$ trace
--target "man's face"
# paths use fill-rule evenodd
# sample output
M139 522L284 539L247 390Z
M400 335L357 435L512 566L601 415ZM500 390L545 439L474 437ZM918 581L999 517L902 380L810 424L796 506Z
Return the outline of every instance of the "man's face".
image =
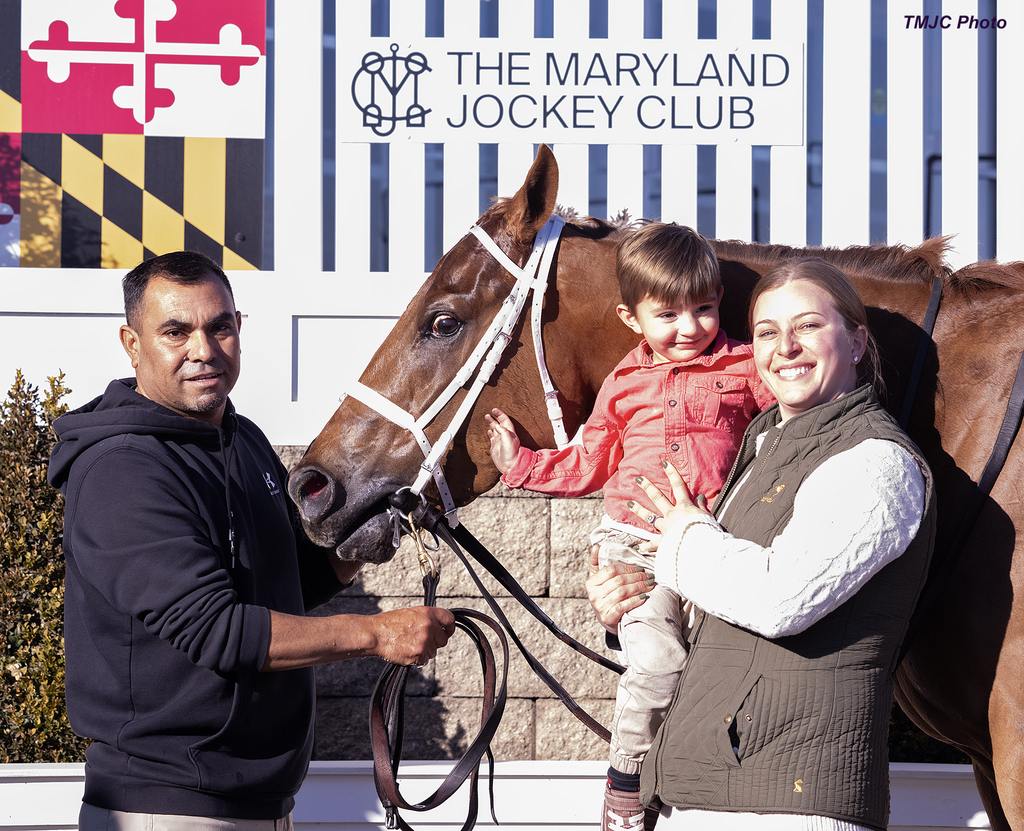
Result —
M192 284L180 284L161 277L153 277L147 285L135 322L136 328L126 325L120 328L121 341L135 368L139 393L161 405L181 414L217 425L221 422L227 399L237 380L240 367L240 316L227 289L215 274Z

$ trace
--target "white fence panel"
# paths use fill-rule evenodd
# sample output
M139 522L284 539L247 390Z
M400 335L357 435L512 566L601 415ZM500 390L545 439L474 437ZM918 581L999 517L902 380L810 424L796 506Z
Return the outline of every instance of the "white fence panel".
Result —
M804 143L798 146L772 146L770 153L770 239L774 242L800 247L806 245L807 209L807 151L806 146L807 120L805 111L803 119ZM793 4L772 3L771 32L772 38L780 37L789 38L796 42L805 42L807 29L807 4L802 0ZM806 66L806 45L803 58Z
M947 30L942 33L942 233L954 235L946 258L955 269L978 259L978 195L979 173L978 148L978 31ZM962 6L955 9L948 0L943 5L943 12L955 15L965 10Z
M589 215L589 148L585 136L581 136L581 143L558 143L554 149L559 165L559 184L558 203L564 207L575 209L581 217ZM587 33L589 25L589 0L554 0L553 11L553 33L555 39L579 40Z
M286 274L319 273L323 268L322 245L322 183L318 166L310 163L321 158L321 136L322 118L321 95L322 16L320 4L304 4L301 13L277 13L276 25L275 90L275 156L274 201L275 267Z
M870 3L825 2L824 6L823 85L822 244L840 246L866 243L869 239L870 105Z
M495 778L495 811L503 827L513 826L519 831L589 831L596 828L607 763L590 761L497 762ZM890 768L892 795L890 831L937 831L941 829L990 829L968 765L892 764ZM297 798L293 814L297 831L380 831L385 815L377 799L372 780L372 762L313 762ZM76 828L83 783L83 765L0 765L0 828L21 831L52 831ZM401 786L408 797L419 799L434 791L450 768L450 762L413 762L402 765ZM404 814L437 831L455 831L462 826L468 793L464 787L453 799L426 815ZM494 828L483 772L478 828ZM671 819L658 824L671 831Z
M697 173L697 145L670 145L662 147L661 218L666 221L673 221L696 229L697 223L698 178ZM694 40L697 36L698 8L696 3L670 3L662 6L662 36L669 42Z
M1000 2L998 8L999 15L1007 20L1007 26L997 32L996 141L997 171L996 240L998 260L1005 261L1024 259L1024 208L1024 155L1021 151L1024 132L1024 109L1020 105L1019 79L1024 78L1024 3Z
M479 144L468 143L448 143L444 148L443 213L443 248L446 252L463 236L479 215ZM480 0L446 0L444 7L445 37L475 37L479 31L480 21Z
M607 215L613 217L623 210L627 210L631 219L635 220L644 216L643 146L635 144L625 145L609 144L607 148ZM631 0L608 0L608 31L610 36L621 37L628 42L642 40L644 33L643 6Z
M370 145L366 143L350 143L339 141L340 132L335 131L335 180L336 186L335 209L335 268L343 277L348 271L363 272L370 270L371 163ZM354 48L351 44L351 37L369 32L371 27L371 0L338 0L336 7L336 47L339 54ZM350 79L341 77L336 71L335 82L339 97L348 94Z
M510 197L519 189L534 158L533 143L529 141L499 142L498 149L498 181L497 196ZM498 33L499 49L501 41L523 42L534 37L534 12L531 4L504 2L498 5L499 20Z
M425 145L421 142L399 142L391 142L389 151L388 256L389 271L404 275L423 274L425 270L424 244L425 234ZM401 44L407 41L424 37L426 29L425 0L406 0L391 3L390 33L395 42Z
M889 0L887 12L887 238L890 243L916 244L924 235L923 189L924 185L923 118L923 33L908 28L905 23L905 15L923 15L924 7L922 0Z
M749 241L752 237L752 150L750 146L736 143L723 143L718 145L716 157L716 227L715 236L721 239L735 239ZM751 0L718 0L718 40L727 45L732 41L749 41L752 36L753 9Z

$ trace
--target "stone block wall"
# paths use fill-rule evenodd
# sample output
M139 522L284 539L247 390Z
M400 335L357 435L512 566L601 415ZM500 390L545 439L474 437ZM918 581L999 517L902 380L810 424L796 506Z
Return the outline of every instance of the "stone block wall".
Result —
M585 598L589 531L600 519L603 507L599 497L564 500L499 487L460 512L460 519L499 559L562 629L591 647L614 657L604 646L603 633ZM456 633L448 647L423 669L413 669L409 687L404 756L410 759L443 759L458 756L476 734L480 716L480 669L474 646L462 633ZM549 759L606 759L608 747L578 722L534 674L512 643L508 683L508 704L492 748L498 760ZM315 760L369 759L368 720L369 696L383 665L377 659L360 659L317 668L318 709ZM603 724L610 723L617 677L561 644L488 577L481 575L529 650L555 675L570 694ZM354 586L317 611L321 614L370 613L423 603L420 573L412 542L406 538L390 564L366 567ZM488 609L456 556L442 546L439 606ZM288 467L301 455L301 448L277 448Z

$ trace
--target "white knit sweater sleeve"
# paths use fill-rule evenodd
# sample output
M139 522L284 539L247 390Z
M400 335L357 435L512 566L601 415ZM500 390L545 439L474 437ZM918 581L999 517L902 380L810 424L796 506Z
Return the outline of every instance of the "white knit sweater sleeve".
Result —
M914 458L897 443L871 438L826 460L805 478L795 497L790 522L767 548L729 534L712 521L692 524L663 538L656 557L655 578L715 616L770 638L798 634L844 603L874 575L906 550L920 526L924 504L924 478Z

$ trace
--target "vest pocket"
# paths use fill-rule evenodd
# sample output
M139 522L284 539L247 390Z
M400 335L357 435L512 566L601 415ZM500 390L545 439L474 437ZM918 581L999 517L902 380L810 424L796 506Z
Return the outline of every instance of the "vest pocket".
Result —
M753 691L760 682L762 677L760 673L749 671L737 687L736 694L729 699L726 710L718 721L716 733L719 754L728 766L739 767L744 757L744 739L747 732L743 730L745 717L750 710L747 706Z

